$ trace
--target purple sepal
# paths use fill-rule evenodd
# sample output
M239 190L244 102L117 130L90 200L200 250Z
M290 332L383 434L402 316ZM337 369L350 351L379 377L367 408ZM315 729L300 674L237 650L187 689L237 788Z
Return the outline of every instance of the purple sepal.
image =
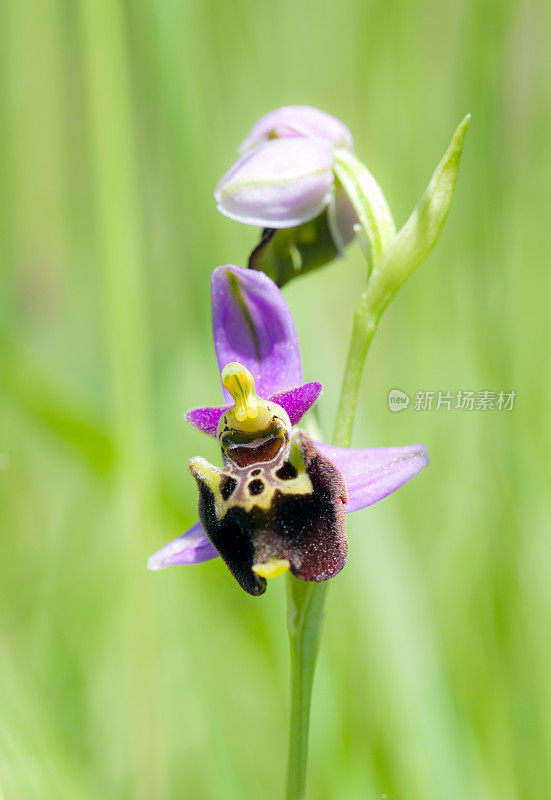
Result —
M333 146L327 141L320 138L293 137L282 139L272 139L262 143L241 157L220 180L215 191L218 210L225 215L240 222L265 228L279 228L294 227L314 218L324 209L331 200L334 184L333 166L334 162Z
M316 381L314 381L290 390L272 395L269 399L281 406L287 411L292 425L296 425L307 411L311 408L318 398L322 389L322 384Z
M335 464L344 478L348 494L348 501L344 509L349 513L362 509L386 497L419 473L429 462L425 445L421 444L401 447L380 448L355 450L333 446L316 442L318 448Z
M189 565L198 564L218 557L218 553L212 545L206 535L200 522L196 522L186 533L166 545L150 557L147 564L148 569L155 571L167 568L174 565Z
M225 411L229 410L230 406L222 406L220 407L201 407L190 409L184 415L187 422L199 430L211 436L216 436L217 429L220 418Z
M260 143L274 137L278 138L297 137L320 137L330 142L335 146L343 146L353 150L353 140L350 132L346 125L336 118L317 108L303 105L281 107L274 110L261 117L251 130L239 148L239 152L244 153Z
M296 425L316 401L322 389L322 384L318 382L311 382L290 390L272 395L266 399L280 405L287 411L292 425ZM220 418L231 406L209 407L195 408L186 412L185 418L188 423L205 433L212 436L216 436L217 429Z
M274 282L263 273L226 264L214 270L211 277L212 308L214 344L220 371L230 362L239 362L248 368L255 380L257 396L266 398L302 384L302 369L297 334L291 312L281 292ZM232 402L230 394L224 389L224 397L227 403Z

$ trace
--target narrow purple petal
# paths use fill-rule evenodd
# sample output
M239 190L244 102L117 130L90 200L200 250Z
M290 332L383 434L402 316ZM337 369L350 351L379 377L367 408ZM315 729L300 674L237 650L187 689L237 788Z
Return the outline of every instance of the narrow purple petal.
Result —
M237 361L249 369L255 379L257 395L264 398L302 384L302 370L298 340L291 312L281 292L274 282L262 272L228 265L214 269L211 278L212 308L214 343L220 372L228 362ZM229 393L224 389L225 401L232 402Z
M218 209L228 217L247 224L270 228L281 228L297 226L312 219L322 212L330 201L334 185L333 165L334 159L332 145L323 139L295 137L288 139L273 139L263 143L241 157L219 182L215 192Z
M239 148L239 152L243 153L262 142L275 137L281 138L297 136L308 137L319 137L327 140L335 146L343 146L353 150L353 140L350 132L346 125L336 118L317 108L306 106L297 105L281 107L263 116L253 127Z
M163 547L149 558L147 565L148 569L155 571L175 565L189 565L201 563L218 557L218 553L207 538L200 522L196 522L187 532Z
M364 508L386 497L419 473L429 462L425 445L421 444L401 447L379 448L355 450L318 443L318 447L337 467L344 478L348 493L348 502L344 508L350 513Z
M280 405L287 411L292 425L297 425L303 415L308 411L318 398L322 389L322 384L318 382L310 382L294 389L289 390L285 392L277 393L268 399Z
M187 422L199 430L212 436L216 436L217 429L220 418L225 411L229 409L229 406L223 406L219 407L201 407L188 410L185 414L185 418Z

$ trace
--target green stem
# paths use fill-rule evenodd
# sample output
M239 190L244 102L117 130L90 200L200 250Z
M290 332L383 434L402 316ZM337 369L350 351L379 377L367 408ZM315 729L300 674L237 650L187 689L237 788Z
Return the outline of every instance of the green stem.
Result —
M313 682L320 642L324 616L324 603L327 590L327 583L317 584L299 580L289 573L287 586L288 608L288 629L290 641L291 663L291 679L290 684L291 706L287 785L287 800L305 800L307 767L310 709Z
M305 800L306 787L309 723L312 689L323 624L327 584L302 582L289 574L288 583L288 625L291 654L291 708L289 754L287 784L287 800ZM379 262L385 249L394 238L396 230L389 207L380 188L364 165L354 156L343 150L337 152L336 175L356 210L365 238L369 245L364 251L368 267L368 278ZM367 353L377 327L380 316L366 289L355 312L351 337L332 443L341 447L350 447L361 378Z
M333 444L343 447L349 447L351 443L353 427L362 373L368 351L379 321L379 316L371 311L368 304L367 295L364 293L355 311L351 337L337 414L333 437Z
M288 624L291 658L290 691L291 703L287 787L287 800L303 800L306 796L306 784L310 711L313 682L323 626L325 600L328 588L327 583L311 583L299 580L289 573L288 582ZM379 320L370 312L364 294L355 313L352 333L333 439L335 445L346 447L350 446L361 376L367 353Z

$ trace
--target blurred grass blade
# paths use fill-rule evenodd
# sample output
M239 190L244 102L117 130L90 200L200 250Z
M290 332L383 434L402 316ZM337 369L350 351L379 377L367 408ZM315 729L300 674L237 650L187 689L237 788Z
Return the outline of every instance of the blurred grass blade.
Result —
M114 444L106 429L90 410L75 394L73 387L64 385L54 379L51 374L47 374L31 356L20 348L14 349L6 347L3 363L2 383L12 399L30 414L63 440L80 452L93 469L101 474L106 474L112 469L115 456Z
M97 249L100 265L100 282L103 305L113 432L117 453L115 481L118 505L113 523L117 532L119 568L126 577L121 632L121 644L125 665L120 710L127 730L126 759L134 799L143 800L163 796L166 751L158 711L159 680L157 675L155 652L157 614L145 568L155 517L155 460L151 429L149 336L147 307L148 301L145 244L143 239L128 38L127 6L120 0L105 2L81 0L81 30L88 94L95 209L97 224Z

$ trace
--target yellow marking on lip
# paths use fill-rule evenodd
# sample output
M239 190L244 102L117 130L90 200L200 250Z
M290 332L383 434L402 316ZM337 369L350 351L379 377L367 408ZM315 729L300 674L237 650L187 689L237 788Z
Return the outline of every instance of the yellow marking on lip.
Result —
M277 559L273 558L268 560L264 563L254 564L252 568L255 573L264 578L274 578L286 572L290 567L290 562L286 559Z

